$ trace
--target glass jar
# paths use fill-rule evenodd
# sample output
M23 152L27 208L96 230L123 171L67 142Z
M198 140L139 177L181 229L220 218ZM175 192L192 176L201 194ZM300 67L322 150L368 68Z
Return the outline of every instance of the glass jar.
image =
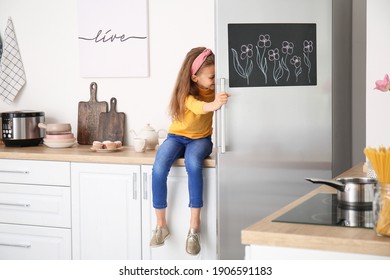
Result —
M374 188L373 209L374 229L377 234L383 236L390 236L390 184L382 184L378 183Z

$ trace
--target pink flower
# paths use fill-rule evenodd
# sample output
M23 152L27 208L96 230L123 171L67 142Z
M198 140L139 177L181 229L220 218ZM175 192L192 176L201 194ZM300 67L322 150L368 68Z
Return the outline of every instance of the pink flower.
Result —
M384 78L384 80L378 80L375 82L376 86L374 89L381 90L379 91L385 92L390 90L390 79L388 74L386 74Z

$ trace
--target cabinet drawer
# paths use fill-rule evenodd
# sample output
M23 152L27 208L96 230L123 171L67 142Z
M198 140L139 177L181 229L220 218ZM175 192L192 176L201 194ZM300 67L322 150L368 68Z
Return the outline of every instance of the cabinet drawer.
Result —
M33 185L21 185L0 183L0 222L4 223L23 224L49 226L71 228L71 216L70 187L41 186Z
M0 224L0 260L50 260L71 259L71 229L48 228L44 227L28 226Z
M68 162L44 161L24 160L0 159L0 182L7 183L21 183L32 184L53 185L70 186L70 163Z

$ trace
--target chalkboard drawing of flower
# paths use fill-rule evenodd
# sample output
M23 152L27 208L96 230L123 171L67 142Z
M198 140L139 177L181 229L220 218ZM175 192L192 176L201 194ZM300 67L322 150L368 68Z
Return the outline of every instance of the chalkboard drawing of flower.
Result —
M386 74L383 80L378 80L375 82L376 86L374 89L384 92L390 91L390 79L388 74Z
M311 62L309 56L310 52L311 54L313 50L313 43L312 41L304 40L303 45L303 50L304 62L305 64L308 68L308 79L309 83L311 82L310 77L311 66Z
M271 45L270 35L266 34L265 35L261 34L259 37L256 48L257 52L256 60L257 64L264 76L265 82L266 85L267 83L267 73L268 69L267 60L265 56L266 49L270 47ZM264 50L260 52L259 48Z
M290 71L287 65L288 58L289 57L287 56L292 54L294 49L294 45L292 42L284 41L282 43L282 53L286 55L285 56L281 58L281 65L286 72L287 72L287 76L286 81L288 81L290 77Z
M233 64L234 68L238 75L239 75L247 81L247 85L249 85L249 76L250 76L253 69L253 63L251 59L253 55L253 47L252 43L247 45L243 45L241 46L241 50L240 59L244 61L245 59L245 67L242 67L239 60L237 51L236 50L232 48L233 58Z
M302 72L301 61L301 57L294 55L290 60L290 64L294 66L295 70L296 82L298 82L298 78L299 76Z
M268 58L269 60L274 62L273 77L274 80L276 84L278 84L278 80L283 76L284 71L279 60L280 58L279 51L280 50L276 48L274 49L270 49L268 52Z

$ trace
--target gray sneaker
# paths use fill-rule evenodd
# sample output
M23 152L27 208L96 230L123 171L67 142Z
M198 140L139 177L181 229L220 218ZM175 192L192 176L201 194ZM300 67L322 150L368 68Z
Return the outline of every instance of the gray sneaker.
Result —
M153 235L150 241L150 247L158 247L164 245L165 240L170 236L169 230L167 226L163 227L155 227L157 228L153 231Z
M196 231L195 229L191 228L188 233L186 243L186 252L191 255L198 255L201 249L200 242L200 232Z

